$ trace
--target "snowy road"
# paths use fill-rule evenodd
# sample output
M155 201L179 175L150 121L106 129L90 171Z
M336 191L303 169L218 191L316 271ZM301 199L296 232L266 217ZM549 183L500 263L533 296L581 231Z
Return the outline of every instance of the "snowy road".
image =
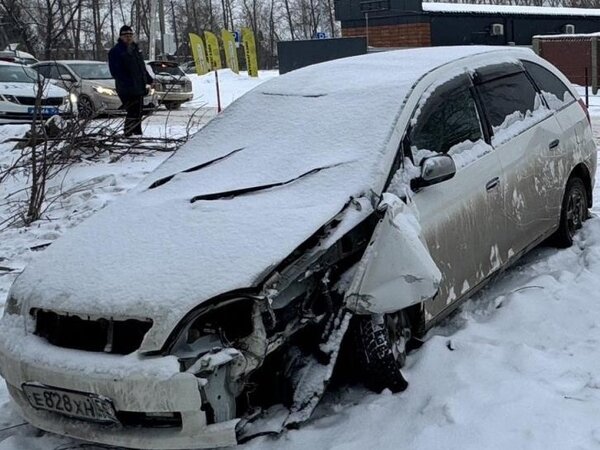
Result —
M543 247L533 251L486 289L464 305L459 313L429 334L425 346L409 356L405 373L410 383L409 390L399 394L384 393L378 396L360 388L345 388L329 394L317 411L316 418L299 430L287 432L276 438L259 438L240 448L245 449L402 449L596 449L600 446L600 268L600 206L593 209L596 215L586 223L572 248L559 251ZM67 196L52 218L26 230L11 230L0 233L0 266L19 269L37 253L29 248L38 243L49 242L134 185L163 159L163 155L153 158L132 159L118 166L109 164L79 167L69 173L69 184L94 181L90 187ZM0 432L0 450L56 450L101 448L42 433L23 423L8 400L4 385L0 389L0 430L13 426L17 427ZM13 276L0 271L0 306ZM592 104L595 135L600 138L600 106ZM160 126L156 124L151 129L160 134ZM596 188L595 196L600 199L600 188Z

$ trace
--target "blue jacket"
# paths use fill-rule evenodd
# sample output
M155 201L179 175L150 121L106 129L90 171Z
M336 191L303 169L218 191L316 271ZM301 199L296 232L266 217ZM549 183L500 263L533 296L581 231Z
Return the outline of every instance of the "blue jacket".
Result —
M151 84L153 80L146 68L141 51L137 43L133 43L127 46L120 38L114 47L109 51L108 58L109 66L111 74L115 80L117 93L121 99L129 97L146 95L146 85Z

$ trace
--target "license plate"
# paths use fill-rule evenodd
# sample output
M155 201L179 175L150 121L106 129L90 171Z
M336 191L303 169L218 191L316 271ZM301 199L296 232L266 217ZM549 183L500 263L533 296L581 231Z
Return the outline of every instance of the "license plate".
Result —
M94 394L75 392L56 388L34 383L27 383L22 385L23 390L31 406L36 409L50 411L80 419L106 423L118 423L114 407L111 400L105 397Z
M167 90L177 91L181 90L181 86L179 85L167 85Z
M55 115L59 113L59 109L56 107L42 107L41 110L41 114L44 115ZM31 107L29 108L28 109L28 114L33 114L37 111L35 107Z

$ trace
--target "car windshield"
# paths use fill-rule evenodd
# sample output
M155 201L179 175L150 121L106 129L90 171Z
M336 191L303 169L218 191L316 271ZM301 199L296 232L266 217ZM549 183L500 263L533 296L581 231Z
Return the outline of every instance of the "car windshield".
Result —
M0 82L22 82L29 83L36 82L38 78L38 73L34 70L24 66L0 65Z
M104 63L90 63L88 64L69 64L69 67L80 77L84 79L92 79L96 80L103 79L112 79L108 65Z
M165 63L151 63L150 66L153 72L158 75L164 74L176 76L182 76L186 74L181 70L179 66L171 64Z

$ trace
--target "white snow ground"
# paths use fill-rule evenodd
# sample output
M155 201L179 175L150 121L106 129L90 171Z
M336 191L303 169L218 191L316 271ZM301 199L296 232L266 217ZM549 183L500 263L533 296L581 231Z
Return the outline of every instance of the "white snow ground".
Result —
M410 383L408 391L393 395L388 392L378 395L359 388L347 388L328 394L313 419L299 430L287 432L276 438L258 438L241 447L247 449L428 449L600 449L600 237L600 217L594 217L585 224L573 248L559 251L549 248L536 249L475 298L463 306L458 314L430 333L424 347L410 355L405 373ZM50 242L132 187L168 155L161 154L151 157L133 157L117 163L81 164L70 170L62 183L63 189L72 190L48 214L47 218L26 229L13 229L0 232L0 310L14 274L6 269L18 271L38 254L30 247ZM0 429L17 426L0 432L0 450L34 450L103 449L45 433L24 424L10 403L4 385L0 385ZM198 99L188 108L174 114L165 127L166 112L151 118L147 134L174 134L183 130L189 113L204 100ZM1 142L9 136L23 133L22 127L0 127L0 165L7 163L11 158L9 146ZM241 86L247 78L222 76L223 88L237 93L254 86ZM594 97L591 108L597 137L600 133L600 98ZM0 199L19 182L14 180L0 187ZM195 89L212 84L196 78ZM600 198L600 185L594 194ZM600 206L592 210L599 215ZM0 209L0 218L7 211Z

